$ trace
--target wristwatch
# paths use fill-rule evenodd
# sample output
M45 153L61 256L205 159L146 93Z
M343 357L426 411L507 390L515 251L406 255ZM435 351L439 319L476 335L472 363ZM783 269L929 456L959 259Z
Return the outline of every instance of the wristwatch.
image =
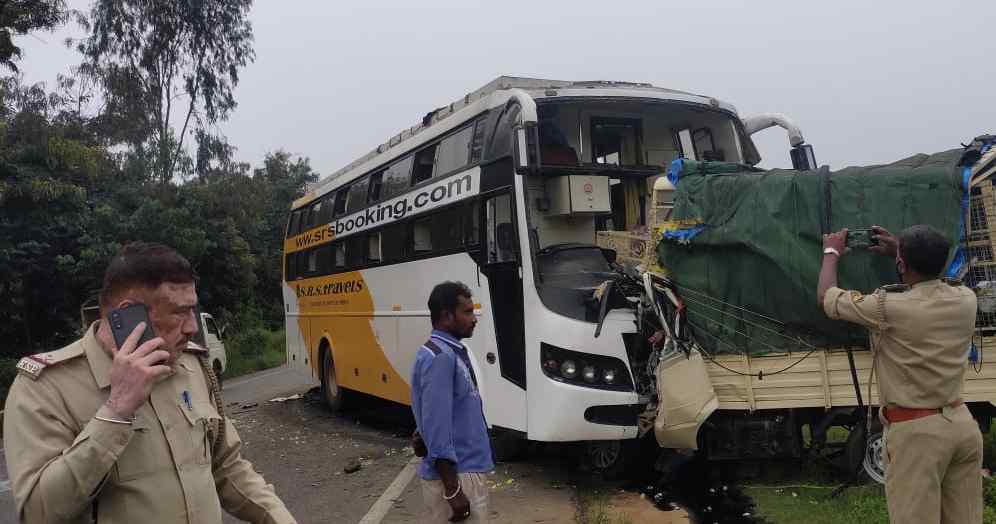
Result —
M839 258L841 256L839 251L832 247L825 247L823 251L824 254L831 254L835 255Z

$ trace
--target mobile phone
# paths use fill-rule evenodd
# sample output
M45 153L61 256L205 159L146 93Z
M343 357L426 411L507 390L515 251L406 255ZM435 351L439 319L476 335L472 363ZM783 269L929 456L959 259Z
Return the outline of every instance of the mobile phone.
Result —
M116 344L118 348L122 347L129 336L140 322L145 322L145 329L136 347L156 337L157 336L151 325L148 315L148 310L144 304L132 304L125 307L111 310L109 314L110 327Z
M848 231L846 242L846 247L853 249L866 249L870 247L878 245L878 241L874 231L870 228L860 228Z

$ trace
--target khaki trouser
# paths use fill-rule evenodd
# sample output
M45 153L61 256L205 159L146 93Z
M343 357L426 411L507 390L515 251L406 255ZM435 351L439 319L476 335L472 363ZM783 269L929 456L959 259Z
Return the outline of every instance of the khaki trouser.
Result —
M471 516L462 522L473 524L478 523L485 523L489 521L488 512L488 502L489 494L486 482L486 475L482 473L462 473L458 476L462 491L470 502ZM421 484L425 510L421 523L426 524L447 524L452 515L452 510L448 502L443 499L444 486L440 480L428 480L422 479Z
M946 524L981 524L983 510L981 469L982 455L982 437L976 422L965 404L952 408L945 408L941 414L886 425L886 493L891 524L941 523Z

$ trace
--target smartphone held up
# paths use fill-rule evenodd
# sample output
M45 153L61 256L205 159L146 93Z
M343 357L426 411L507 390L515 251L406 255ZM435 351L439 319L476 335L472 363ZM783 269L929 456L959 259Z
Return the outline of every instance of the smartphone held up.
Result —
M147 307L143 304L132 304L121 308L111 310L108 316L112 333L115 343L118 348L122 347L129 336L141 322L145 322L145 330L135 347L139 346L157 336L150 322Z

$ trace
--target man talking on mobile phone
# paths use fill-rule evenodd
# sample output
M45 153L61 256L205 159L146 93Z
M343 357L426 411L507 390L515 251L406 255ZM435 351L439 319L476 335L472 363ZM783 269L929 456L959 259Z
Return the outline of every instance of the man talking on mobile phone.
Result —
M411 380L412 394L412 407L417 426L415 441L416 453L424 457L418 469L421 480L426 513L423 522L429 524L452 522L486 522L488 518L488 491L484 475L494 469L491 446L476 377L466 348L460 341L471 336L477 322L470 290L460 282L443 282L432 289L428 302L433 329L429 340L418 349Z
M113 258L105 272L100 301L102 319L94 323L79 341L56 351L26 357L18 365L19 374L9 391L4 414L4 446L19 521L30 523L78 523L221 524L222 509L245 521L264 524L291 524L296 522L274 491L240 454L241 441L232 423L224 416L218 382L199 347L189 345L190 338L197 332L195 274L188 261L169 247L157 244L131 243ZM119 347L115 342L108 320L110 311L143 303L156 338L137 344L147 326L141 321Z

